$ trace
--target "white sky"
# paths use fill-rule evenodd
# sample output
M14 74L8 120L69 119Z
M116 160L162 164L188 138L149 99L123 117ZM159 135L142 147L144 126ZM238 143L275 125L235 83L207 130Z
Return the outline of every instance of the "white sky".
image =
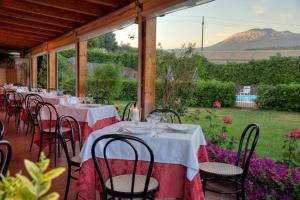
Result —
M182 44L195 43L198 48L201 44L201 24L202 16L205 16L204 46L209 46L225 39L229 36L235 33L248 30L254 28L272 28L278 31L284 31L288 30L296 33L300 33L300 0L216 0L210 3L172 13L162 17L158 17L157 22L157 44L161 43L164 49L175 48L179 48ZM137 41L138 29L136 24L135 24L121 30L115 32L118 43L130 43L131 46L137 47ZM130 39L130 36L135 36L134 39Z

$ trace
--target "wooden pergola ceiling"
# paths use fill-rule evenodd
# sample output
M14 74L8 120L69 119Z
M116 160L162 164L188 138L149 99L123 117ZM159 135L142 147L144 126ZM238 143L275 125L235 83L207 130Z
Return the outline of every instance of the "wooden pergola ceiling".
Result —
M131 3L135 0L0 0L0 47L2 47L19 50L24 50L29 49L49 40L56 38L69 32L83 25L95 20Z

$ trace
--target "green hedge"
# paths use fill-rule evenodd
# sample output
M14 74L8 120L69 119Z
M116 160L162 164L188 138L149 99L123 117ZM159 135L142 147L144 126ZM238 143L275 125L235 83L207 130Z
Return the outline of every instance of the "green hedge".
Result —
M272 85L281 84L300 83L300 57L296 58L290 57L283 57L279 56L274 56L269 59L262 60L252 61L248 63L236 63L218 64L214 64L208 61L204 58L202 58L202 61L199 65L199 76L205 80L209 80L214 79L222 81L231 81L239 85L250 85L267 84Z
M257 102L259 106L265 109L287 110L290 111L300 111L300 84L280 84L275 86L265 85L259 85L257 89L258 98Z
M209 107L213 106L216 100L220 100L222 103L222 107L230 107L234 106L235 102L236 95L235 92L235 87L234 83L230 82L222 82L214 80L211 80L207 81L199 81L196 86L196 89L193 100L193 105L198 106L205 107Z
M199 81L196 85L196 91L190 103L195 106L212 107L216 100L221 100L223 107L229 107L234 105L235 101L235 85L230 82L223 82L212 80L208 81ZM120 100L125 100L127 101L132 100L136 100L137 94L137 80L125 80L122 84L122 88L121 93L119 97ZM161 81L156 81L156 102L160 104L161 100L163 91L163 86ZM186 95L188 88L179 91L177 97L185 99Z

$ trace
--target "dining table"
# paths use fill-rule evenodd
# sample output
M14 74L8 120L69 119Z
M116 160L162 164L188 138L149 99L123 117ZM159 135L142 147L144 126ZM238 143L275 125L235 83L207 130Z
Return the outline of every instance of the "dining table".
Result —
M74 117L79 123L81 128L81 136L83 142L88 138L89 134L96 130L100 129L112 124L117 123L120 119L118 112L115 106L113 105L90 104L59 104L54 106L59 116L65 115ZM41 110L41 117L43 121L51 120L49 115L48 112ZM36 133L35 140L35 144L39 144L40 135Z
M154 126L148 122L140 122L136 123L129 121L122 121L90 133L84 144L80 153L81 163L81 168L77 184L77 192L80 198L86 200L95 200L97 191L102 192L99 179L93 161L91 151L92 146L95 140L99 137L106 134L126 134L138 137L145 141L152 150L154 154L154 164L152 176L160 182L159 191L155 194L155 198L179 198L187 200L203 200L204 196L201 184L199 170L199 163L208 161L206 146L206 141L202 129L200 125L184 124L177 124L159 123ZM114 176L131 173L134 163L134 158L133 154L126 145L115 142L109 149L107 154L109 159L111 170ZM139 150L139 159L137 171L138 174L146 174L148 169L149 157L145 150L138 146L134 147ZM95 154L101 166L105 166L105 161L103 155L103 148L106 141L102 141L97 144ZM104 170L104 177L108 180L108 172Z

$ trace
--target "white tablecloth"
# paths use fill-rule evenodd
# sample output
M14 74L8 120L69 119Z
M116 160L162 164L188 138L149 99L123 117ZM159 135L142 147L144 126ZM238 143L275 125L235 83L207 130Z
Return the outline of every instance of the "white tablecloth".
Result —
M69 115L74 117L77 121L82 122L87 122L89 127L92 127L98 120L102 120L106 118L117 117L115 118L120 119L119 115L114 105L98 105L92 104L88 105L82 104L76 104L72 105L57 105L55 106L59 116L64 115ZM41 115L43 120L49 120L49 115L48 117L45 113ZM96 106L94 107L88 107L90 106Z
M190 182L198 172L199 168L197 153L200 145L206 145L206 141L201 128L199 125L191 125L183 124L181 125L187 129L184 131L175 131L169 128L168 129L168 124L159 124L156 130L160 133L158 137L152 136L154 134L138 135L141 138L150 146L154 154L155 162L182 165L187 167L187 177ZM130 129L130 127L139 127L135 129L140 129L151 133L151 129L149 123L141 122L137 125L135 125L131 122L120 122L93 132L89 136L81 152L81 163L91 159L91 148L94 141L103 134L117 133L121 126L122 127ZM134 160L134 154L126 144L122 142L115 142L111 144L107 153L108 158L113 159ZM139 153L139 160L149 161L149 155L143 146L134 142L134 145ZM103 149L106 142L99 142L96 153L97 157L103 158ZM137 136L137 135L133 134L131 135Z

